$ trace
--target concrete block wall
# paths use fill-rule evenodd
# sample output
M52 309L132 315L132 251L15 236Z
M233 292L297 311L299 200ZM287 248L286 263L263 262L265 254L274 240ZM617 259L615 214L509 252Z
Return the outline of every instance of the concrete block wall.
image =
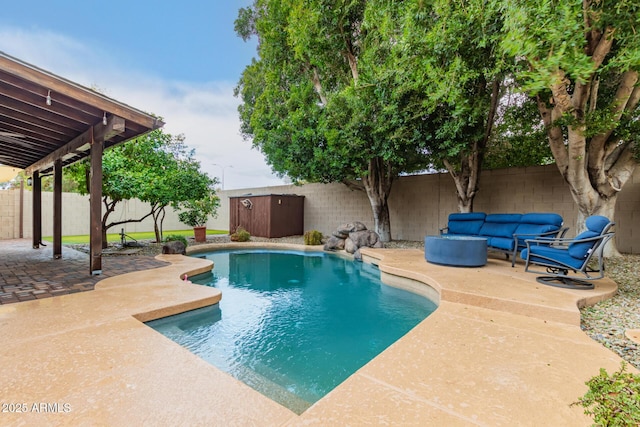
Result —
M555 165L483 171L479 191L474 201L474 210L490 213L515 212L554 212L563 216L565 225L570 227L567 237L575 236L578 212L568 187ZM438 233L439 228L446 226L448 215L457 211L456 189L452 179L448 174L431 174L400 177L394 184L389 200L392 238L400 240L422 240L425 235ZM209 226L219 229L227 229L229 222L228 197L246 194L292 194L305 195L305 230L315 229L329 235L340 224L358 220L373 228L373 216L365 193L351 190L341 184L307 184L302 186L283 186L247 189L220 192L222 205L218 218L209 222ZM627 183L618 198L616 213L616 242L619 250L626 253L640 253L640 168L637 168L631 181Z
M575 236L577 211L568 187L554 165L483 171L479 190L474 203L474 210L490 213L505 212L555 212L563 216L566 226L571 227L568 236ZM217 218L210 219L207 227L226 231L229 227L229 196L276 194L295 194L304 196L304 230L317 230L328 236L341 224L357 220L363 222L368 228L373 229L373 216L365 192L351 190L342 184L308 184L299 186L291 185L224 191L220 192L221 204ZM422 240L425 235L437 234L439 228L445 226L449 214L457 211L456 191L452 178L447 174L403 176L395 182L389 199L392 237L399 240ZM640 167L635 172L618 197L616 212L616 242L619 250L626 253L640 253ZM63 198L63 235L89 234L89 197L64 193ZM0 191L0 239L19 238L19 190ZM135 200L122 203L110 217L110 221L133 217L139 217L148 211L148 205ZM43 236L52 235L52 193L43 193ZM124 227L126 232L153 231L153 220L149 218L142 222L113 227L111 231L117 233ZM24 192L24 238L31 238L31 192ZM168 208L163 230L183 230L189 228L180 223L172 209Z
M17 229L18 225L16 220L17 218L16 212L15 193L14 191L0 191L0 239L12 239L18 234Z
M74 193L63 193L62 200L62 235L80 235L89 234L90 229L89 204L89 197ZM19 238L19 202L20 190L0 191L0 239L6 239ZM115 211L109 216L109 222L115 222L131 218L140 218L149 212L149 205L138 200L128 200L118 204ZM53 192L42 192L42 236L49 236L53 235ZM32 238L32 212L33 200L31 191L24 191L23 238ZM144 231L153 231L153 219L149 217L141 222L133 222L112 227L108 232L113 233L119 233L124 227L125 233ZM169 206L163 225L164 230L179 230L188 229L189 227L179 222L177 215Z
M619 250L626 253L640 254L640 168L636 168L635 172L630 181L626 183L623 189L619 194L616 206L616 237Z

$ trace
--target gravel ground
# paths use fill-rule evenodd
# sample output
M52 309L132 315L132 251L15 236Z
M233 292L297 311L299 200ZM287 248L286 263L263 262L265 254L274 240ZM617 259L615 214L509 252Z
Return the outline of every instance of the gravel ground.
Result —
M606 274L618 284L619 288L617 295L610 299L581 310L582 328L591 338L615 352L632 365L640 370L640 346L627 338L625 334L625 329L640 329L640 255L624 255L620 257L607 259L606 266ZM423 249L423 242L417 241L394 241L384 245L388 248L412 248ZM304 244L302 235L276 239L270 239L255 237L251 237L251 241L271 241L285 243ZM155 255L161 253L161 246L153 243L147 243L137 254L144 255ZM206 243L220 243L229 242L229 236L208 236ZM86 251L86 247L74 245L75 249ZM194 245L199 244L190 239L189 244Z

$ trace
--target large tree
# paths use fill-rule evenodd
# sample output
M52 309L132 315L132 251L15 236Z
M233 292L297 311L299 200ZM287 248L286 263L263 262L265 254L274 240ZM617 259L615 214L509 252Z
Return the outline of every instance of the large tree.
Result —
M343 182L353 188L364 190L370 201L376 230L384 242L391 239L388 199L394 179L401 173L424 169L428 161L421 154L420 129L414 126L414 119L403 114L397 103L404 101L394 95L394 81L384 59L389 53L395 41L390 37L380 38L373 8L382 8L391 14L402 4L391 2L310 0L256 0L250 8L242 9L236 22L237 32L245 38L257 35L259 58L244 70L236 92L244 101L239 108L243 132L265 155L273 169L294 179L318 182Z
M499 10L493 8L484 0L471 0L463 2L454 2L447 0L407 0L399 24L404 30L402 36L393 48L397 59L399 90L417 93L419 103L406 105L424 120L429 122L430 131L424 134L425 150L431 155L435 169L446 169L453 178L457 190L458 208L461 212L473 211L473 200L479 189L479 181L486 150L491 140L501 98L505 95L510 71L499 49L502 20Z
M638 161L638 136L640 132L640 88L638 80L640 68L640 4L635 0L622 0L611 3L598 0L540 2L531 0L509 0L502 3L506 22L506 33L503 45L507 52L517 56L523 63L523 71L519 74L524 90L537 98L539 112L546 127L549 145L558 168L568 185L579 212L579 223L582 227L586 216L597 214L614 219L617 195L632 175ZM613 245L608 254L618 253Z

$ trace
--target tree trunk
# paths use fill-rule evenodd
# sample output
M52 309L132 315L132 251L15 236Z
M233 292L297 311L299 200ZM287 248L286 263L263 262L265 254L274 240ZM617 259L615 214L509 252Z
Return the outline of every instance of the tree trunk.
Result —
M165 209L166 205L158 207L159 206L153 206L151 212L152 212L152 216L154 223L154 230L156 241L156 243L161 243L163 239L163 234L162 225L165 215Z
M387 242L391 241L391 236L390 217L388 203L388 198L390 194L392 184L395 177L389 163L380 158L369 159L368 174L362 177L360 181L342 181L346 186L353 190L363 191L367 194L372 210L374 221L374 231L379 235L381 242Z
M585 222L587 217L594 215L599 215L607 217L612 221L614 220L615 211L615 207L617 199L617 193L610 197L605 199L600 197L596 199L594 204L587 204L581 203L574 197L578 207L577 226L576 235L586 230ZM621 256L614 241L615 237L609 241L604 251L604 256L606 257Z
M480 90L477 96L490 96L490 105L487 115L486 120L482 125L484 128L484 136L480 139L473 142L469 148L468 152L463 151L460 155L459 160L459 168L455 168L447 159L442 160L445 166L452 177L456 186L459 212L464 213L473 212L473 204L475 196L479 189L479 183L485 151L493 129L500 97L500 93L503 77L496 77L491 84L491 94L486 93L484 84L480 85Z
M103 196L103 203L105 207L105 211L102 218L102 248L105 249L108 247L107 235L107 231L110 226L107 226L107 222L109 215L113 212L118 201L109 201L107 196Z
M586 125L581 111L585 111L588 88L584 84L570 94L565 74L558 70L556 83L551 86L552 102L547 103L538 98L538 108L546 128L549 142L558 169L569 186L573 198L579 210L578 231L583 230L586 217L593 215L603 215L613 221L615 217L615 205L618 194L624 185L631 177L637 165L630 141L622 141L612 132L620 119L624 105L631 112L637 107L640 97L640 88L634 86L638 81L638 73L631 71L624 73L614 99L611 105L619 110L610 127L588 139L585 135ZM566 126L566 141L561 127L556 121L566 116L572 116L575 124ZM620 255L612 238L605 251L606 256ZM578 103L578 108L573 107Z
M374 219L374 227L382 242L390 242L391 238L390 215L387 201L384 195L368 191L367 193L372 210Z
M477 192L481 168L477 154L472 154L468 156L462 156L461 168L458 172L448 160L443 161L449 173L452 177L455 183L458 208L459 212L464 213L473 212L473 202Z

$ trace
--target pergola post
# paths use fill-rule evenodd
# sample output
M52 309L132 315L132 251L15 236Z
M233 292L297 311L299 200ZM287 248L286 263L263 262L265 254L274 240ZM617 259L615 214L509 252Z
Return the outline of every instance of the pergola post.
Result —
M62 160L57 158L54 162L54 182L53 205L53 255L54 259L60 259L62 256Z
M94 138L93 131L91 135L90 172L90 275L97 275L102 273L102 217L101 213L102 199L102 173L103 137Z
M41 187L41 179L38 171L37 170L33 172L32 179L32 240L34 249L38 249L42 239L42 210Z

